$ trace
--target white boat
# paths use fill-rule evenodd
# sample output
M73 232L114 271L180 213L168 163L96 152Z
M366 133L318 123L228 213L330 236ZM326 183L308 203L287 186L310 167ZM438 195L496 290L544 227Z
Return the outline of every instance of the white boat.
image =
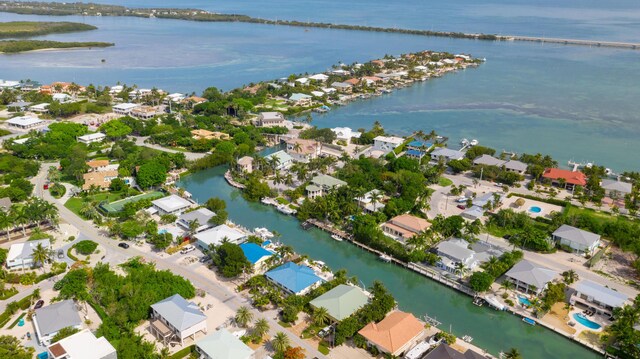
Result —
M461 140L461 144L466 146L467 144L468 146L469 142L466 138L464 138Z
M482 298L492 307L498 310L505 310L506 308L506 306L501 303L497 299L495 296L486 296Z
M264 239L273 238L274 236L275 235L266 228L262 227L256 227L258 228L254 228L254 233L260 237L261 237Z
M282 213L291 215L296 213L297 211L293 209L292 209L285 205L279 204L277 207L278 211L282 212Z
M344 241L342 240L344 239L339 236L335 234L334 234L330 236L332 237L331 238L337 241Z
M473 139L470 141L470 145L474 146L478 145L479 142L477 141L479 140Z
M385 254L383 254L378 257L383 261L388 263L391 262L392 258L389 256Z

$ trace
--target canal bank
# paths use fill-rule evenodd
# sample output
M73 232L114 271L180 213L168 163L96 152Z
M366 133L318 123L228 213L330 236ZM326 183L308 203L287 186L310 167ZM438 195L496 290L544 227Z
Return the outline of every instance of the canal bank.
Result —
M317 229L303 230L296 218L280 214L274 209L258 203L247 202L242 197L240 191L228 185L224 179L225 167L218 167L193 174L180 181L178 185L190 192L197 201L202 202L213 196L226 200L230 219L239 224L248 228L265 227L282 235L278 240L293 247L295 251L326 263L333 270L345 268L351 275L355 275L367 286L378 280L384 283L397 299L401 309L412 312L417 316L422 317L426 314L442 323L440 328L444 330L451 329L457 337L468 335L474 338L473 344L485 349L495 355L512 347L518 348L527 359L541 358L599 358L599 355L557 334L538 326L529 326L511 314L473 305L469 297L398 266L381 262L378 257L347 243L335 241L328 234Z

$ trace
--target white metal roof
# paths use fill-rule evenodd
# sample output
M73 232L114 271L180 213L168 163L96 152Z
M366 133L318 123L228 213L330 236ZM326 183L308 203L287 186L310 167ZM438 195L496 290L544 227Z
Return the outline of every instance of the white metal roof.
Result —
M613 290L604 286L589 280L581 280L576 284L575 289L580 293L592 298L601 303L603 303L612 307L621 307L629 299L627 295Z

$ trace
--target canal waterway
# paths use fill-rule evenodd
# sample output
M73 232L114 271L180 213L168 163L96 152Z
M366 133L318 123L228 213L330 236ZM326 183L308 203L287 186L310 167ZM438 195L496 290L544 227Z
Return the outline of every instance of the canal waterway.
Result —
M346 242L338 242L330 238L328 234L316 229L306 231L301 228L297 219L281 214L271 207L245 201L240 192L228 185L223 177L226 167L218 167L193 174L180 181L178 185L190 192L200 203L215 195L226 201L230 219L246 228L265 227L282 235L278 240L285 244L292 246L297 253L309 255L312 259L324 261L332 270L346 269L350 275L356 275L367 287L377 279L385 284L397 299L400 309L411 312L420 318L427 314L443 323L439 329L450 330L459 337L470 334L474 339L473 343L495 355L516 346L527 359L567 358L594 359L600 356L581 346L555 333L537 326L529 326L513 315L473 305L470 297L403 268L382 262L375 256Z

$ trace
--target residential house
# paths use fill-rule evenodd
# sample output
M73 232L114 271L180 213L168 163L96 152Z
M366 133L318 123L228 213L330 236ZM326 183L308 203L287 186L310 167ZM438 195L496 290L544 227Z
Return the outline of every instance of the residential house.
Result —
M496 208L500 207L506 195L502 192L488 192L483 194L478 197L474 198L472 202L473 206L476 206L482 208L486 208L488 205L492 208Z
M388 354L392 356L400 357L414 345L422 339L424 335L424 324L414 317L413 314L399 311L394 311L388 315L378 323L369 323L362 329L358 333L364 337L367 341L368 345L376 347L379 352Z
M29 107L29 111L34 112L40 113L44 113L48 112L48 109L50 105L49 103L41 103Z
M52 95L52 100L58 102L62 104L67 103L74 102L73 99L73 97L65 93L57 93Z
M253 163L254 159L252 157L248 156L242 156L237 162L237 170L241 172L248 173L252 173L253 169Z
M31 102L21 101L15 101L17 102L12 102L6 105L7 109L8 110L14 112L23 112L27 110L32 104Z
M290 139L286 141L286 151L293 159L293 161L307 163L311 160L319 157L321 153L322 146L320 142L314 140L302 139Z
M558 273L550 269L532 262L525 259L514 265L505 275L507 279L515 284L515 288L525 293L531 293L539 296L546 288L548 284L558 277Z
M229 138L229 135L225 133L221 132L204 130L205 129L197 129L191 131L192 137L193 138L197 140L203 139L208 140L225 140Z
M9 126L16 127L23 130L27 130L41 125L45 123L44 121L32 116L22 116L20 117L15 117L5 121Z
M179 293L151 305L150 332L166 345L177 342L183 345L185 339L190 337L195 340L195 336L199 331L207 335L207 317L195 303L187 301L180 294Z
M547 168L542 175L542 177L550 181L555 186L563 187L568 190L572 191L576 186L584 187L587 183L587 178L585 174L579 171L573 171L555 168Z
M378 151L382 151L385 155L391 152L398 147L404 142L404 139L400 137L390 136L378 136L374 138L374 142L373 149Z
M448 272L456 274L462 274L459 272L465 269L472 270L477 267L478 263L475 257L475 252L471 249L469 249L469 243L465 240L458 238L453 238L440 242L436 247L437 253L440 258L439 262L437 264L438 267Z
M474 205L464 210L460 215L462 217L467 220L472 221L479 220L484 216L485 212L484 208L479 206Z
M601 237L600 235L579 229L565 224L560 227L552 233L552 239L562 246L571 248L575 252L579 253L592 254L596 248L600 245Z
M93 160L86 162L86 164L89 168L88 172L99 172L106 171L110 169L110 161L108 160Z
M185 230L189 231L192 222L197 221L198 225L199 226L195 229L195 233L201 232L212 227L212 226L209 222L215 215L215 213L206 208L199 208L195 210L181 215L180 215L176 223Z
M618 198L624 198L624 196L632 192L632 183L624 182L617 180L606 179L601 181L601 186L605 191L605 195L611 198L617 199Z
M159 215L173 214L178 215L182 214L186 209L190 208L193 204L192 202L177 195L173 194L168 196L152 201L153 208L156 209Z
M106 137L107 136L103 133L97 132L98 133L89 134L81 136L80 135L77 139L78 142L83 143L88 145L89 144L97 142L102 142Z
M265 156L266 164L267 166L271 166L272 161L275 161L275 166L274 164L276 170L281 170L288 169L293 164L294 158L290 154L283 150L281 150Z
M385 204L381 202L383 195L382 191L375 189L366 193L361 197L357 197L356 200L361 207L363 208L364 212L370 213L374 213L381 210L385 208Z
M487 357L476 352L468 348L464 353L460 352L447 344L448 343L442 343L434 349L421 359L486 359Z
M424 156L433 146L431 143L414 140L407 144L407 148L405 154L407 156L414 159L421 160Z
M34 267L36 265L42 265L42 263L34 263L33 256L34 250L40 245L47 249L51 248L49 239L43 239L41 240L36 240L12 244L6 258L6 267L9 269L26 269Z
M352 89L353 85L349 83L345 82L333 82L330 86L338 91L336 92L349 94L352 93Z
M273 253L259 245L254 243L247 242L239 245L248 261L250 262L255 272L259 272L263 270L265 266L265 261L269 258L274 255Z
M347 127L337 127L330 130L335 133L338 140L344 140L348 142L349 144L352 138L360 138L361 134L361 133L357 131L353 131L351 128Z
M256 123L257 127L264 127L285 126L285 122L286 120L282 113L278 112L261 112L258 116Z
M13 81L0 79L0 91L2 91L6 89L16 89L20 87L20 81Z
M62 329L70 327L82 330L82 320L73 300L63 300L35 310L35 312L32 318L35 331L38 342L43 346L49 345L54 336Z
M380 77L372 76L364 76L362 79L365 81L368 86L371 86L382 82L383 81Z
M186 98L181 102L184 104L192 107L199 104L207 102L207 99L200 97L195 96L191 96Z
M130 111L130 115L133 117L140 119L147 120L152 118L162 113L158 108L152 106L142 105L143 106L138 106L134 108Z
M506 162L506 161L496 158L490 155L484 154L474 159L473 162L474 165L480 165L491 166L502 167Z
M310 76L309 79L321 82L324 82L328 80L329 78L330 77L325 74L317 74Z
M49 355L48 359L117 359L117 354L116 350L110 342L104 337L97 338L90 330L86 329L65 338L47 347L47 351Z
M312 104L312 96L300 93L294 93L289 97L288 101L294 105L295 106L306 107L310 107Z
M164 98L163 103L168 104L171 102L176 103L178 103L184 100L187 97L183 94L179 93L173 93L168 95Z
M124 116L130 115L132 111L136 108L140 106L140 105L132 103L123 103L112 106L112 111L116 114Z
M195 350L199 355L198 359L248 359L253 358L253 350L238 338L232 334L225 328L221 328L199 340L195 345Z
M237 229L232 228L225 224L194 234L194 238L197 240L196 245L203 250L208 250L210 245L219 246L225 239L230 242L237 244L242 242L247 237L246 234Z
M341 187L348 183L328 175L322 174L316 176L311 179L310 184L305 188L307 197L312 199L318 197L322 196L329 191L333 189Z
M570 305L577 305L591 309L597 313L611 316L615 308L621 307L628 303L629 298L626 294L621 293L597 283L589 280L580 280L575 286L575 292L570 296Z
M83 178L84 182L81 188L86 191L96 187L100 189L105 189L109 188L112 180L118 177L118 170L104 170L100 171L94 171L83 174Z
M397 216L382 224L381 227L385 235L399 241L403 242L412 237L428 229L432 225L427 220L408 214L404 214Z
M430 154L432 161L438 161L442 159L446 162L453 160L460 160L464 158L465 154L461 151L449 149L449 148L440 147L433 150Z
M504 169L507 171L516 173L520 175L524 175L526 172L528 168L527 164L520 161L514 160L508 160L504 165Z
M333 322L339 322L349 317L359 309L366 305L368 303L369 299L368 295L359 288L354 286L341 284L318 297L314 299L309 303L314 309L319 308L325 308L329 316Z
M287 293L297 295L303 295L321 284L323 280L309 267L291 262L288 262L280 266L265 273L265 277Z

